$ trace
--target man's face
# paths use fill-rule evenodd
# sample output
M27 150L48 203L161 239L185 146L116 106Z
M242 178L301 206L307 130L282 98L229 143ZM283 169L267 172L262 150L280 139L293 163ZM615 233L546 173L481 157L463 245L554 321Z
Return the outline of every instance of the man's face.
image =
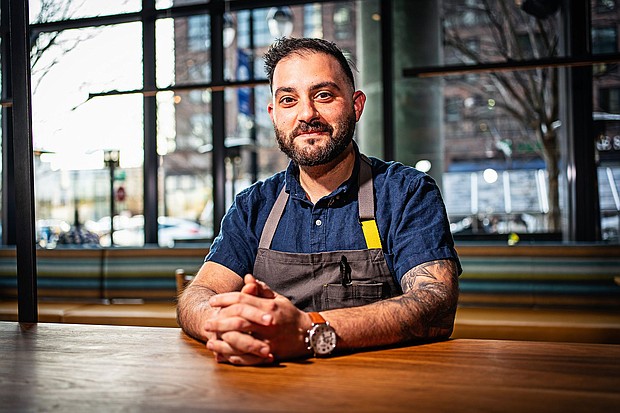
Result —
M333 160L346 149L351 142L356 124L360 117L365 103L365 95L360 91L354 92L352 86L335 58L326 54L309 52L302 55L293 54L281 60L275 68L272 82L273 98L268 107L280 149L296 163L302 166L312 166L325 164Z

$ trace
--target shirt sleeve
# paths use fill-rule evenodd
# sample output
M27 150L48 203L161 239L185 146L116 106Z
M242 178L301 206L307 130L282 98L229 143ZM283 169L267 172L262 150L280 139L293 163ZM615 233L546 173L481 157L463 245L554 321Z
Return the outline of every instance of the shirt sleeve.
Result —
M247 193L242 192L236 197L234 202L223 218L220 232L213 242L205 261L212 261L220 264L230 269L242 277L246 274L252 273L257 247L256 238L250 228L250 211L246 208L247 202Z
M399 205L392 205L391 218L392 225L390 225L388 259L393 260L393 267L399 283L403 275L416 266L430 261L448 259L455 261L457 265L459 275L462 271L455 248L444 203L439 189L434 180L428 175L415 172L415 175L406 177L405 194L401 195Z

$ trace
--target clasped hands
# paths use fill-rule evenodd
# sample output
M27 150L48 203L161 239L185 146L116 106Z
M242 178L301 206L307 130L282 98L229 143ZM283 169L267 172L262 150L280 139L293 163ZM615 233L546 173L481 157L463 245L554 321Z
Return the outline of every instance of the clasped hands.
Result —
M244 285L240 291L213 295L209 301L210 306L215 309L212 316L205 324L208 339L207 348L213 352L217 361L241 365L267 364L282 359L288 359L305 356L311 354L304 342L305 334L312 324L308 314L300 310L289 300L271 290L267 285L248 274L244 278Z

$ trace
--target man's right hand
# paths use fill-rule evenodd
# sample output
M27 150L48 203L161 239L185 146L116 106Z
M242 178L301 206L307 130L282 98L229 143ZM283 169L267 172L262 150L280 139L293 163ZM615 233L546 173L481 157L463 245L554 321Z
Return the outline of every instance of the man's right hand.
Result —
M307 347L304 343L305 333L312 323L306 313L298 309L285 297L274 292L264 283L247 274L241 291L212 296L209 302L212 307L221 307L221 312L207 323L207 330L218 335L219 340L209 340L208 348L215 352L219 361L226 361L236 364L257 364L274 361L276 357L282 359L287 359L309 355ZM265 344L269 349L269 355L265 356L266 349Z
M272 363L274 358L267 343L252 336L252 329L260 325L269 325L272 320L270 316L247 309L229 306L218 309L207 325L208 329L214 325L225 326L236 326L237 330L228 331L218 334L211 332L207 333L209 337L206 347L213 351L218 362L228 362L234 364L251 365ZM262 298L271 299L275 298L275 293L264 283L255 279L252 275L247 274L244 279L245 283L240 293Z

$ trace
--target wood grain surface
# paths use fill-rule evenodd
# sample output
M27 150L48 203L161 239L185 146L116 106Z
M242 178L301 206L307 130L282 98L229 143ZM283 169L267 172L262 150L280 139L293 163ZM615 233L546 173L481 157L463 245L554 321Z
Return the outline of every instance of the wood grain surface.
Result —
M323 359L313 359L282 363L272 367L239 367L216 363L203 345L187 337L177 328L134 327L90 325L0 322L0 412L66 411L87 412L186 412L190 411L243 412L595 412L620 411L620 346L612 345L461 339L429 344L364 352Z

